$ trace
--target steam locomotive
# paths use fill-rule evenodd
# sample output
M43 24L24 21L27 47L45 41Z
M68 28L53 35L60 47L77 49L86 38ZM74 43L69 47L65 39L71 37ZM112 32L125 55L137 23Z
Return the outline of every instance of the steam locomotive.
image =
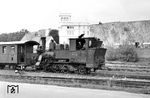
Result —
M45 51L45 49L37 49L38 53L33 53L33 47L34 45L38 45L40 44L35 41L15 42L4 42L0 43L0 51L1 49L0 58L0 68L4 68L6 66L4 65L9 65L9 67L13 69L13 68L16 69L18 65L20 65L24 67L26 71L30 66L36 70L42 70L52 72L67 73L71 73L86 74L92 72L90 71L95 71L102 68L105 64L105 59L106 49L102 47L102 41L94 37L83 38L79 37L80 38L71 38L69 39L69 43L70 43L68 48L64 48L63 46L59 45L54 49L49 51ZM45 41L43 37L43 47L45 47ZM33 59L36 58L38 59Z
M53 49L55 50L45 52L40 55L42 55L42 59L40 61L39 59L40 63L41 64L37 64L39 68L39 69L43 69L46 71L58 72L65 73L73 72L74 73L84 74L89 73L92 71L96 71L97 69L101 69L105 64L105 59L106 49L104 48L102 48L102 41L99 40L99 39L92 37L84 38L80 38L80 37L78 38L71 38L69 39L70 45L70 47L66 49Z

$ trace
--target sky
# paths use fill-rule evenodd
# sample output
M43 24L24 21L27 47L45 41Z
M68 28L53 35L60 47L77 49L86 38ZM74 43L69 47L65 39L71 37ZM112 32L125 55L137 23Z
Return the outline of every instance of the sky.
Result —
M102 23L120 21L127 21L146 20L150 20L150 0L0 0L0 33L7 33L12 32L19 31L22 29L27 29L30 31L36 31L42 29L46 29L50 28L53 29L57 29L59 25L59 14L62 13L70 13L73 21L77 22L81 21L82 22L88 22L92 24L99 23L100 20Z

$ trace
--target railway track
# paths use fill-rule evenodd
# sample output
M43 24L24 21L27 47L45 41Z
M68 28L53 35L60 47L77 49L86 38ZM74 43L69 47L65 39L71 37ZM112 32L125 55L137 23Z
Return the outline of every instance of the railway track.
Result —
M123 63L119 64L121 63L107 63L106 66L108 69L109 70L100 70L96 73L92 73L102 77L111 77L122 78L127 77L125 78L138 79L150 80L150 66L138 65L131 64L127 65Z
M150 80L137 79L125 78L106 77L93 76L79 75L70 75L66 74L56 75L55 74L50 76L44 75L46 76L40 75L8 75L0 74L0 80L12 81L19 82L31 83L46 84L57 85L81 87L91 88L95 88L114 89L124 90L125 89L132 90L132 89L140 91L140 93L143 93L150 94Z
M111 66L107 67L111 70L112 70L116 71L114 70L119 71L127 71L134 72L132 71L145 72L150 72L150 69L145 68L147 67L143 68L139 68L127 67L116 67L114 66L110 67Z
M122 78L126 78L124 77L134 79L139 79L150 80L150 73L144 72L145 73L141 72L134 72L126 71L122 71L110 70L112 71L104 70L101 70L97 71L97 73L92 73L93 76L98 75L96 76L105 77L111 77Z

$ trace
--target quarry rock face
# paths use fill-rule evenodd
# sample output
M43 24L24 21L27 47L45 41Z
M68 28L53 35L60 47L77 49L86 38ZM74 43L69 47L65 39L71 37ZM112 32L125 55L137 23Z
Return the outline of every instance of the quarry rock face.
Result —
M138 43L150 42L150 20L145 20L147 21L139 21L123 22L115 22L99 24L95 24L91 25L90 30L94 35L96 37L100 38L104 43L104 45L117 45L122 44L128 42L126 43L131 43L140 42Z

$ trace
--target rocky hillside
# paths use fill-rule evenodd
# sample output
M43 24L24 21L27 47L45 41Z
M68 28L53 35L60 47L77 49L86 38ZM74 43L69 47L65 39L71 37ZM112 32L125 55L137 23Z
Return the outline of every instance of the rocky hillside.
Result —
M150 20L145 20L147 21L139 21L123 22L113 22L109 23L97 24L91 25L91 30L90 28L91 32L95 35L94 36L98 37L102 40L103 40L105 45L108 45L121 44L125 42L131 42L129 43L135 42L139 42L141 43L146 42L150 42Z

